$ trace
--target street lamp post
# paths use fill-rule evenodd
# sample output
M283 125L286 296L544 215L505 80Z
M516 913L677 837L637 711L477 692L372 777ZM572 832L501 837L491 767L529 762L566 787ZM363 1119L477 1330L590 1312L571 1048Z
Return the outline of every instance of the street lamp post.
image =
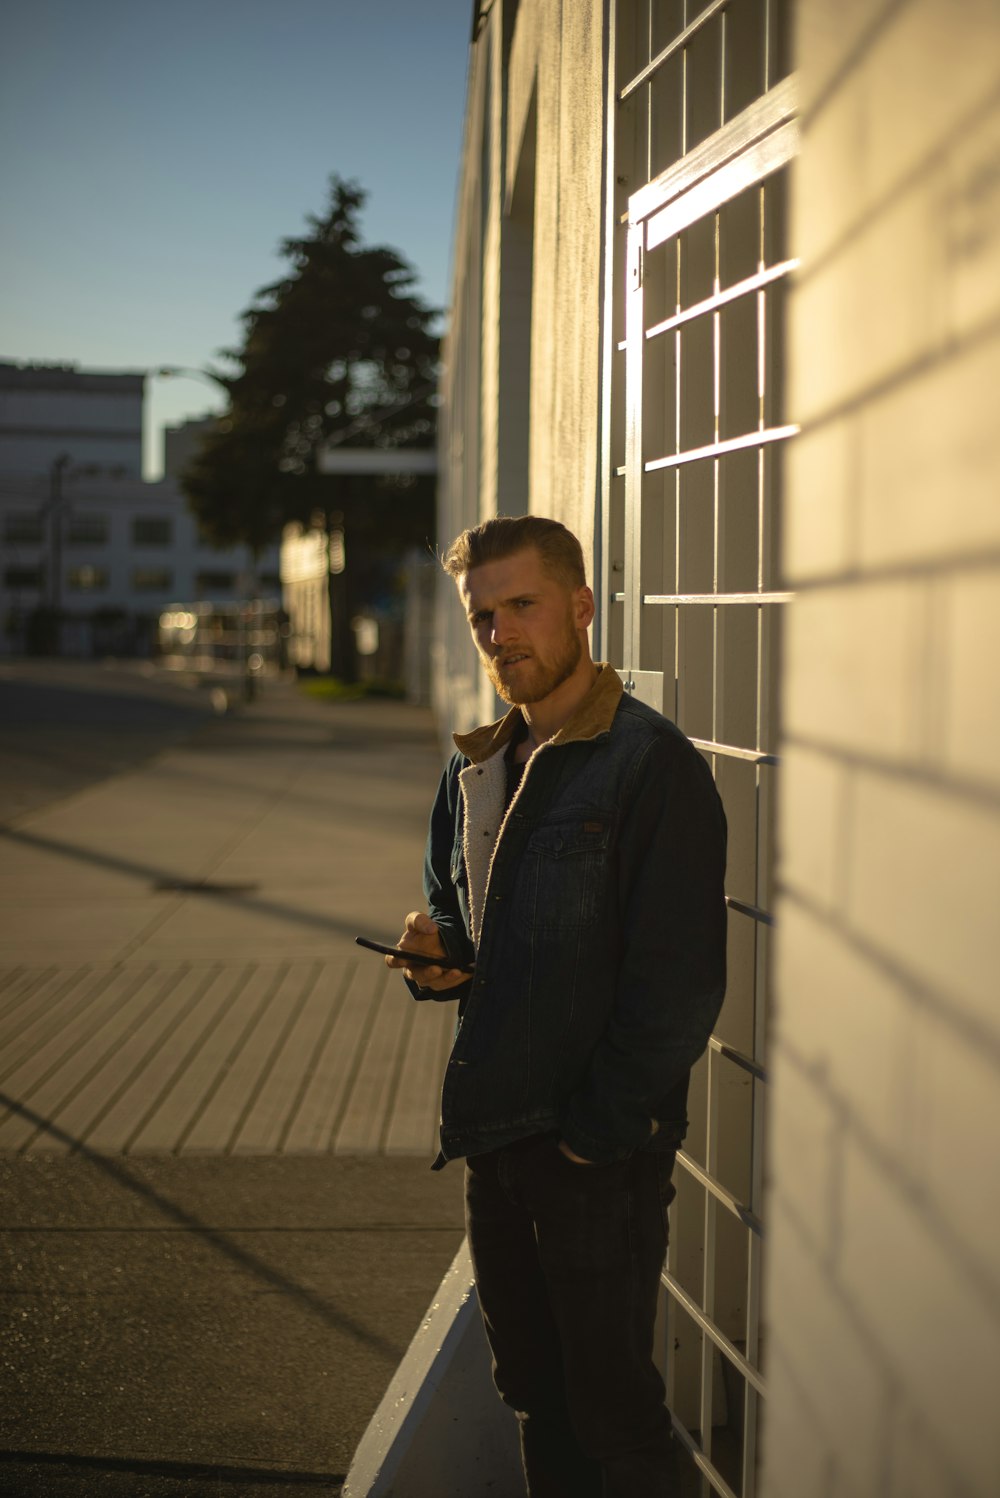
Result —
M126 475L125 467L117 465L106 467L96 464L88 464L72 467L73 459L69 452L61 452L52 462L49 468L48 493L39 510L46 556L47 575L44 583L50 612L56 654L60 653L60 616L62 605L62 517L71 509L71 502L64 489L65 483L79 477L109 476L113 478L120 478Z
M42 513L48 521L49 537L50 576L48 590L51 610L55 619L61 607L61 525L63 502L63 477L71 461L70 454L63 452L57 456L51 464L49 476L49 494Z

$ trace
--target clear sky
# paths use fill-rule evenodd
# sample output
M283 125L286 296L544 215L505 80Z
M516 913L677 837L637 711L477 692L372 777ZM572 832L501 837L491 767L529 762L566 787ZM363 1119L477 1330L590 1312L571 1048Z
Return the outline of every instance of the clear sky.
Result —
M201 367L240 339L239 314L280 271L278 241L301 231L307 214L325 209L330 173L358 181L370 193L361 224L365 243L391 245L416 268L419 291L432 306L446 307L472 7L466 0L4 0L0 31L0 360L75 363L82 368L146 370L168 365ZM160 427L219 405L204 381L177 378L147 382L147 475L159 474Z

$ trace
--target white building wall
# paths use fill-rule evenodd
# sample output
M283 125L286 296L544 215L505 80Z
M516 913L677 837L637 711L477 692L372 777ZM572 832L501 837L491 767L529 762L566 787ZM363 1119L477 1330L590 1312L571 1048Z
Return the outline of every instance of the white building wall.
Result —
M793 248L803 258L791 315L791 410L803 428L790 453L785 512L785 573L799 595L791 610L783 673L784 774L779 817L781 905L773 1045L767 1313L769 1386L763 1492L771 1498L989 1498L1000 1491L1000 1430L994 1413L1000 1370L1000 1175L995 1162L1000 1106L996 907L1000 884L1000 676L1000 431L994 411L1000 380L1000 7L992 0L944 6L929 0L799 0L797 33L804 144L795 179Z
M247 595L253 574L252 559L246 547L218 550L203 542L182 493L170 479L152 485L134 480L89 480L81 478L65 483L61 523L59 599L63 610L81 618L107 609L120 609L131 615L154 616L171 602L234 601ZM52 562L51 532L47 521L40 542L11 541L10 519L42 511L48 495L48 480L41 476L16 479L0 475L0 621L7 623L52 600L49 572ZM74 544L71 539L72 517L102 519L106 525L106 542ZM275 546L262 555L255 570L269 597L278 595L278 550ZM163 543L144 543L136 538L135 523L150 519L168 522L170 539ZM104 586L83 590L73 587L73 574L89 565L107 578ZM13 576L24 568L41 571L46 581L41 589L18 584ZM17 629L0 628L0 652L16 651L22 642ZM162 586L139 586L138 573L165 573ZM214 573L231 580L230 585L211 584L207 576Z
M0 363L0 473L31 473L48 471L57 458L66 455L74 466L97 465L135 479L141 478L142 428L144 379L143 374L84 372L71 368L18 366Z

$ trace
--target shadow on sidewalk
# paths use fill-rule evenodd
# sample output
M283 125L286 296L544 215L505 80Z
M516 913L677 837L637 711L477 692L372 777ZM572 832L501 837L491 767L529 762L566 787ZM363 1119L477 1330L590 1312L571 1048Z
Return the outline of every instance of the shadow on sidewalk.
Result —
M95 1153L86 1144L14 1098L0 1092L0 1105L21 1116L64 1146L74 1154L84 1158L118 1186L133 1193L181 1228L195 1233L215 1250L274 1289L294 1298L332 1328L345 1332L390 1359L395 1357L397 1349L393 1343L370 1331L357 1321L308 1289L290 1280L271 1266L157 1191L124 1166L118 1158Z
M0 1232L3 1281L4 1356L0 1364L0 1493L15 1498L213 1498L228 1494L272 1498L303 1489L338 1495L353 1452L462 1238L460 1177L443 1182L428 1170L429 1161L330 1156L145 1158L134 1163L96 1153L36 1111L0 1098L71 1154L0 1157L0 1183L8 1226Z
M298 907L252 895L252 886L214 883L210 878L200 882L195 875L189 883L182 880L174 873L23 830L0 826L0 838L41 851L141 880L155 892L167 895L193 895L211 898L221 903L239 906L243 909L330 934L355 936L356 922L338 921L335 917L311 913Z

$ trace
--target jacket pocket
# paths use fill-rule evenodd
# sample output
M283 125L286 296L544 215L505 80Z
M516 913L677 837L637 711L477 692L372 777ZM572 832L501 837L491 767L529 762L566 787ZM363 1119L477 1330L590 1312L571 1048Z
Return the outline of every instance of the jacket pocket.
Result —
M607 872L609 820L599 814L581 813L536 827L526 845L514 900L514 918L532 934L556 931L569 932L593 922L600 913Z

